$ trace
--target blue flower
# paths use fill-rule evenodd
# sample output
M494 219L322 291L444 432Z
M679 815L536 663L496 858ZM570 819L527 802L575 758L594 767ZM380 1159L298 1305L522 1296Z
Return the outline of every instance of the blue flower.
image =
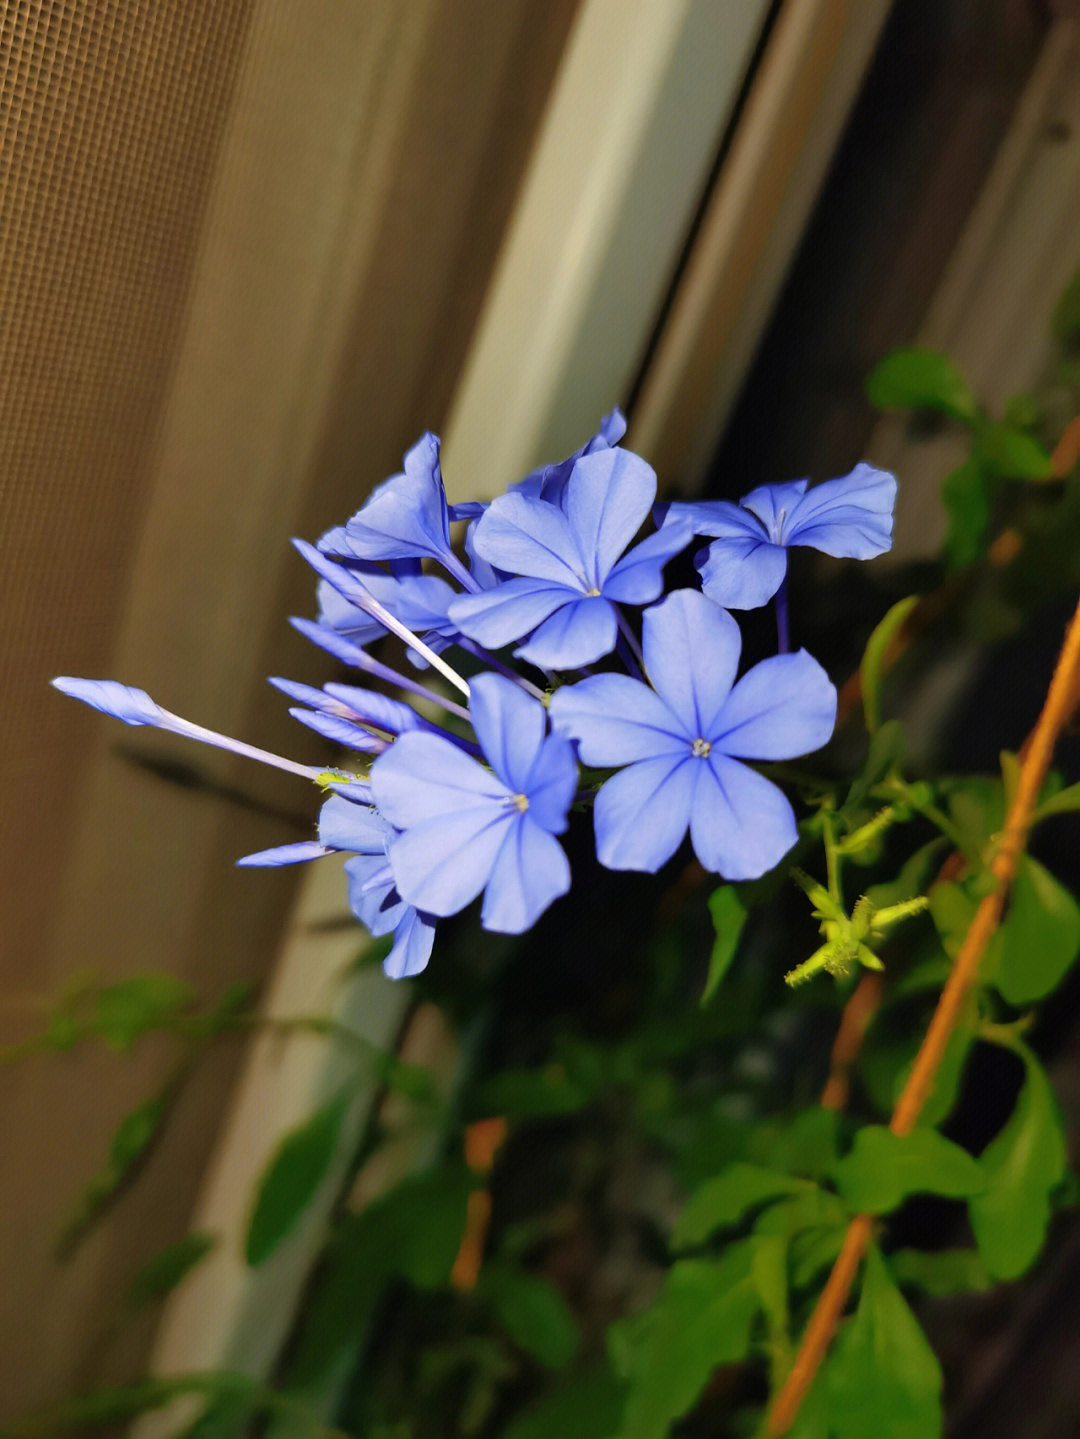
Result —
M330 531L320 539L319 547L321 551L363 561L390 561L396 565L402 561L435 560L468 589L476 588L475 582L453 552L449 531L450 515L440 465L440 440L429 431L406 453L403 472L382 483L346 525Z
M511 491L556 504L561 504L569 477L577 460L585 455L616 446L626 432L626 419L617 407L602 419L598 431L585 444L564 460L542 467L511 486Z
M394 830L370 803L369 787L354 782L338 787L338 793L325 802L320 812L317 841L278 847L243 857L237 864L253 868L296 863L335 853L351 854L344 864L351 910L375 938L392 933L393 944L383 963L384 972L393 980L411 976L425 969L433 946L435 920L404 902L396 890L387 857L387 847Z
M406 733L372 765L371 781L378 809L399 832L389 840L389 858L398 893L421 910L436 916L452 915L485 890L481 921L486 928L507 933L523 933L570 884L569 864L555 835L564 832L579 773L571 744L564 739L546 735L545 708L504 677L487 673L472 681L470 715L480 747L491 768L485 768L444 737L418 732Z
M526 635L532 636L514 653L541 667L568 668L591 663L614 649L617 632L616 603L646 604L660 595L664 563L688 544L693 530L678 517L623 555L648 514L656 495L656 475L643 459L621 448L602 448L575 461L559 506L518 492L497 498L478 522L472 542L478 555L498 570L513 577L482 593L458 597L450 605L449 618L465 635L492 649Z
M578 741L580 759L589 766L624 766L597 792L594 814L598 858L608 868L655 872L675 851L689 829L694 850L704 867L731 880L756 878L776 865L798 838L790 803L775 785L739 761L788 759L814 751L828 741L835 723L836 691L821 668L805 651L766 659L734 682L742 643L738 627L730 614L696 591L678 590L643 616L643 652L652 687L620 674L597 675L556 691L550 706L553 729Z
M862 462L848 475L808 489L806 480L758 487L736 504L722 500L671 504L667 518L688 522L696 533L718 537L698 561L704 592L725 608L748 609L764 605L777 593L786 575L788 546L806 545L836 557L871 559L891 548L896 485L895 476Z
M392 979L414 974L425 967L432 948L435 920L405 904L396 892L386 853L392 829L371 805L371 787L356 776L336 787L339 797L330 798L321 810L318 839L285 845L242 857L237 863L247 867L279 866L303 862L342 851L357 856L345 862L351 908L375 937L393 932L393 944L383 968ZM57 689L131 725L150 725L282 768L316 781L324 780L326 772L304 766L188 722L157 705L145 692L111 681L95 681L60 676L52 682ZM366 722L389 722L407 708L378 695L356 701L361 710L350 707L352 713ZM344 686L330 686L338 695L317 712L336 718L350 697L361 693ZM278 681L279 688L311 703L327 700L320 690Z

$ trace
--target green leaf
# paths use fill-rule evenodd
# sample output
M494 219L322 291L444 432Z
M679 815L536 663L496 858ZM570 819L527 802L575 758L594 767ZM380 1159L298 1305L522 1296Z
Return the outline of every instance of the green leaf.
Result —
M364 1347L389 1278L402 1278L421 1289L438 1289L447 1283L465 1231L468 1199L477 1178L463 1163L445 1164L408 1178L343 1225L332 1240L322 1280L307 1303L305 1319L289 1368L289 1390L319 1394L330 1372L343 1370L342 1383L355 1362L355 1354Z
M854 1317L841 1331L825 1369L824 1378L833 1439L865 1439L878 1434L893 1439L933 1439L942 1432L942 1376L938 1360L891 1276L877 1246L871 1246L867 1259L861 1297Z
M493 1076L479 1087L472 1108L477 1115L501 1115L513 1118L540 1118L574 1113L586 1106L594 1096L592 1089L568 1075L563 1065L555 1063L539 1069L507 1069Z
M1060 984L1080 951L1080 907L1070 893L1038 862L1023 854L1019 861L1007 916L1000 929L1001 939L984 965L984 976L1010 1005L1023 1009L1052 993Z
M682 1210L671 1237L671 1247L676 1250L697 1247L718 1231L738 1224L748 1212L771 1200L809 1188L809 1182L784 1173L739 1161L731 1164L719 1174L708 1179L695 1190Z
M502 1439L592 1439L606 1439L617 1432L625 1401L625 1385L605 1366L595 1366L569 1377L547 1394L545 1398L525 1413L511 1420L502 1433Z
M890 1115L909 1076L925 1029L925 1022L917 1032L895 1035L896 1025L895 1007L879 1013L872 1026L870 1040L864 1049L860 1065L860 1076L875 1106ZM948 1117L955 1105L974 1039L977 1011L973 998L965 1007L965 1012L949 1039L931 1092L922 1110L920 1125L926 1128L936 1128Z
M982 552L984 536L990 519L991 497L991 478L986 467L973 457L951 472L942 483L941 499L950 520L944 544L944 555L949 569L967 566L975 562Z
M1042 1065L1027 1047L1018 1041L1013 1046L1026 1066L1026 1078L1011 1118L983 1152L980 1160L989 1180L987 1189L969 1202L969 1213L976 1242L990 1274L999 1279L1014 1279L1027 1270L1041 1251L1051 1211L1051 1196L1066 1174L1066 1151L1058 1105Z
M707 979L701 999L702 1006L707 1004L718 988L735 956L748 913L735 887L726 884L714 891L709 900L709 908L716 934L716 938L710 956Z
M930 1296L936 1297L962 1293L980 1292L992 1286L993 1280L977 1250L957 1248L931 1252L914 1249L903 1249L895 1252L888 1257L889 1268L896 1283L918 1289Z
M572 1360L580 1345L580 1336L577 1325L558 1289L547 1280L498 1261L490 1261L482 1267L477 1288L477 1295L488 1304L514 1344L548 1368L562 1368Z
M63 1258L69 1255L104 1208L110 1203L139 1161L143 1159L158 1136L167 1115L174 1088L170 1082L162 1092L129 1112L121 1121L113 1136L106 1165L85 1186L76 1209L57 1242L57 1254Z
M138 975L102 990L97 994L93 1028L110 1047L120 1052L130 1049L135 1042L151 1031L168 1025L193 1004L195 992L190 985L167 972Z
M127 1301L130 1307L137 1308L163 1296L176 1287L217 1244L217 1236L204 1232L193 1232L155 1254L136 1272L129 1287Z
M977 447L978 457L991 473L1005 479L1021 479L1044 480L1052 476L1050 456L1038 441L1022 430L1004 423L992 422L981 432Z
M895 350L878 363L866 380L865 389L870 403L878 409L932 409L969 423L977 418L978 406L964 377L954 362L946 355L925 348L909 347Z
M752 1323L761 1306L752 1271L756 1241L750 1240L730 1247L720 1260L680 1260L671 1268L656 1302L642 1314L615 1322L608 1330L608 1348L615 1372L629 1383L628 1393L618 1439L668 1439L672 1422L692 1408L717 1366L743 1360L750 1348Z
M1032 823L1038 822L1053 815L1076 812L1080 809L1080 782L1062 789L1057 793L1038 805L1032 817Z
M882 781L899 766L904 754L904 734L900 722L894 719L882 723L870 736L866 759L853 780L844 805L845 810L860 806L865 802L870 790Z
M867 1126L857 1131L851 1151L835 1166L833 1176L841 1196L853 1212L886 1213L895 1209L912 1193L928 1193L950 1198L968 1197L986 1189L986 1177L978 1160L934 1130L920 1128L905 1136L894 1135L886 1126Z
M849 1222L849 1214L836 1195L814 1186L798 1195L778 1201L763 1211L754 1222L753 1234L760 1239L777 1238L781 1240L789 1256L792 1284L799 1290L815 1280L822 1269L832 1264L841 1247Z
M320 1109L304 1124L285 1137L262 1178L246 1238L245 1255L248 1265L255 1266L265 1261L295 1227L327 1176L337 1151L343 1123L348 1107L348 1096L342 1093Z
M782 1121L769 1121L758 1124L749 1135L747 1157L764 1167L814 1179L819 1178L829 1172L838 1156L842 1123L840 1115L836 1111L817 1105L811 1105Z
M1076 271L1055 304L1051 318L1051 327L1054 337L1065 344L1070 345L1080 340L1080 271Z
M948 801L949 814L960 832L966 854L977 861L995 836L999 834L1004 824L1005 817L1004 782L995 776L969 775L951 788Z
M940 861L946 841L944 836L939 836L916 850L904 863L895 879L869 887L865 894L876 910L887 908L911 899L926 892L930 881Z
M874 629L865 648L860 668L862 692L866 727L871 734L878 730L881 722L880 693L883 661L888 645L919 601L920 596L909 596L894 604Z

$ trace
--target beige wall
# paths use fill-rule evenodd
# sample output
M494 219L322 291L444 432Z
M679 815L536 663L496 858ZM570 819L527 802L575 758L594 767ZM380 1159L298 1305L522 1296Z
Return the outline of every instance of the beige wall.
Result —
M351 6L320 0L45 0L2 7L0 106L0 526L4 548L1 624L4 694L0 1042L18 1039L38 1024L37 1002L83 968L109 978L151 966L184 975L205 992L268 973L291 892L287 875L235 872L236 854L307 833L313 803L303 786L105 722L47 690L52 673L115 675L196 719L304 758L316 751L261 679L269 671L315 676L320 667L283 623L288 611L311 612L311 582L286 542L341 518L423 428L441 424L576 2L377 0ZM148 1325L115 1336L113 1300L136 1265L182 1231L239 1053L225 1044L183 1089L164 1144L68 1265L57 1265L50 1248L83 1183L101 1163L117 1120L167 1074L171 1052L154 1044L129 1062L89 1050L6 1068L0 1093L0 1418L137 1367ZM210 787L170 785L133 756L183 762Z

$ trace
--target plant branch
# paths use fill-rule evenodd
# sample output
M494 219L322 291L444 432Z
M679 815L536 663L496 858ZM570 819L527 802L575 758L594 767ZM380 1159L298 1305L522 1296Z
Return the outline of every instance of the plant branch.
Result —
M1026 748L1016 792L990 869L997 883L979 904L894 1111L889 1127L896 1135L910 1134L932 1090L949 1040L978 974L978 969L990 939L1000 923L1005 901L1026 843L1029 821L1047 773L1056 741L1080 702L1080 605L1071 620L1041 713ZM873 1232L873 1216L859 1214L851 1221L843 1247L808 1324L794 1362L769 1415L767 1433L778 1437L789 1430L826 1354Z

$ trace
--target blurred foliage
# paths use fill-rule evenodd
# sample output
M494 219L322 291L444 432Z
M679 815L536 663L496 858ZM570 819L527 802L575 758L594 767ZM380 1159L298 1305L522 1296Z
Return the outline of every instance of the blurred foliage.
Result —
M942 1371L912 1308L931 1296L979 1292L1034 1265L1056 1208L1072 1201L1060 1111L1030 1030L1066 981L1080 949L1080 905L1045 864L1026 855L975 993L963 1008L919 1127L899 1138L887 1124L959 944L982 897L1020 761L1006 750L998 774L913 774L889 673L911 676L943 627L986 647L1080 586L1080 497L1075 454L1060 455L1044 395L1019 396L991 417L949 357L909 347L884 358L866 382L875 406L935 414L967 436L966 458L941 484L949 525L939 562L922 568L919 592L873 596L878 621L856 667L859 694L834 745L807 770L775 767L801 799L800 843L777 872L751 884L710 886L697 865L674 862L656 881L597 874L584 911L556 907L530 937L494 942L461 923L415 992L479 1034L474 1058L448 1106L438 1078L317 1015L273 1022L343 1046L357 1061L350 1080L280 1144L253 1199L245 1260L258 1266L325 1220L325 1244L272 1389L236 1376L186 1376L80 1400L11 1428L12 1435L59 1431L159 1407L183 1392L207 1396L192 1436L238 1436L260 1414L270 1435L335 1431L375 1438L641 1439L753 1433L791 1366L802 1330L855 1213L880 1215L853 1312L845 1320L791 1432L803 1439L929 1439L942 1431ZM205 1010L182 982L149 973L100 989L84 979L51 1002L44 1030L6 1051L7 1059L94 1042L125 1052L155 1033L179 1046L170 1084L125 1119L62 1240L69 1249L150 1153L186 1069L218 1035L262 1024L247 995L233 990ZM976 1141L952 1120L967 1098L972 1067L991 1053L1017 1072L993 1132ZM213 1237L194 1233L150 1260L130 1287L131 1308L162 1297L214 1249ZM424 1137L428 1160L355 1208L349 1179L393 1153L403 1134ZM1080 280L1061 299L1053 322L1062 352L1052 385L1080 384ZM877 989L834 1089L837 1022L868 974ZM1080 785L1050 776L1034 826L1080 810ZM948 1202L956 1221L941 1235L917 1227L921 1195ZM396 1102L374 1107L358 1140L352 1118L374 1075ZM477 1160L477 1137L500 1138Z

